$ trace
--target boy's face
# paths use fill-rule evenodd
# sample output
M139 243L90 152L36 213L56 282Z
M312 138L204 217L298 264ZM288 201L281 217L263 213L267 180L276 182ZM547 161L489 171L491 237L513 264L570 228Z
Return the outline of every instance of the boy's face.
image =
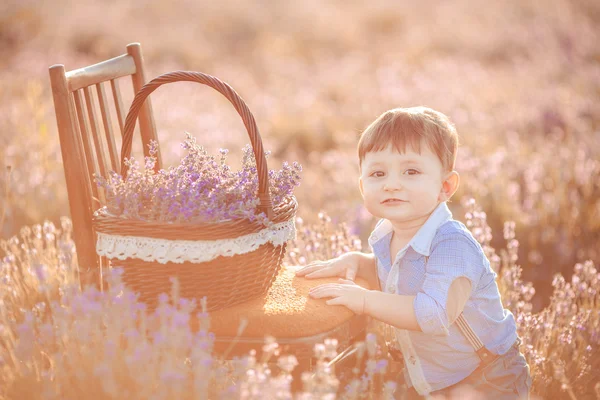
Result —
M420 154L408 146L405 153L398 153L391 144L382 151L368 152L363 159L359 184L365 206L370 213L376 217L388 219L393 223L400 224L420 221L424 222L439 203L448 199L455 191L457 187L449 187L446 179L455 179L458 186L458 176L455 172L449 173L457 175L448 178L449 174L444 172L441 162L436 154L432 152L426 144L422 142Z

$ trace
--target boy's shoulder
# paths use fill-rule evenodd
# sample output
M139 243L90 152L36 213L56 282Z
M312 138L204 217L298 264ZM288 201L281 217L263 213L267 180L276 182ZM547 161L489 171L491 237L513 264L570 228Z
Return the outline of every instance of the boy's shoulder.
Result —
M479 252L484 253L480 243L476 240L468 228L461 222L451 218L440 226L436 232L432 242L432 248L437 244L444 240L455 239L466 245L469 245Z

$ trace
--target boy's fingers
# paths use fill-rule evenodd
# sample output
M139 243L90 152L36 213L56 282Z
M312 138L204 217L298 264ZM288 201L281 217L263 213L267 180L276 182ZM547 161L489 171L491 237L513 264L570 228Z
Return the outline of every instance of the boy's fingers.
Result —
M314 278L327 277L331 276L331 273L327 268L323 268L310 273L305 276L307 278Z
M296 275L301 276L314 271L317 270L323 266L321 265L310 264L296 271Z
M319 290L315 291L309 292L309 295L313 298L332 297L336 295L330 290Z
M356 277L356 271L349 269L346 272L346 279L352 281L354 281Z
M336 297L338 298L333 298L329 300L326 301L326 304L329 305L339 305L343 303L340 301L340 297Z
M340 285L336 284L323 284L310 289L308 294L314 295L312 294L325 295L330 295L339 294Z
M303 268L296 270L295 273L296 276L302 276L309 272L309 268L307 267L303 267Z

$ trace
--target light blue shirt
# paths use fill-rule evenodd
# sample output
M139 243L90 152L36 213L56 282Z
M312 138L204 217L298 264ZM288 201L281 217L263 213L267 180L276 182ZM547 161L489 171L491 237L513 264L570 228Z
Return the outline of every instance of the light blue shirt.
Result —
M390 246L393 228L389 220L383 219L378 222L368 241L376 258L378 275L383 291L406 295L415 295L414 308L417 320L422 332L408 331L412 344L420 360L425 378L434 391L457 383L472 373L481 362L473 348L455 324L449 325L446 310L447 295L451 284L457 277L467 277L471 283L471 292L463 311L464 317L487 348L495 354L505 354L517 338L515 318L511 312L503 308L496 280L497 274L491 269L490 264L481 247L464 224L453 219L447 205L444 201L434 211L408 244L406 252L392 261ZM398 277L394 287L384 288L392 266L397 264L399 269ZM405 372L406 381L411 385L409 377Z

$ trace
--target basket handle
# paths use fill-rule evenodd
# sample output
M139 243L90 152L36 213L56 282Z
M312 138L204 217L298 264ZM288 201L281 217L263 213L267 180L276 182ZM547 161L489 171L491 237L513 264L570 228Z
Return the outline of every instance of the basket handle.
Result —
M259 203L258 210L265 213L270 221L273 216L273 207L268 187L268 172L266 159L261 137L258 130L254 117L241 97L226 83L213 76L199 72L187 71L175 71L158 76L146 84L136 93L126 118L123 136L121 154L121 173L124 179L127 174L127 168L124 161L131 155L133 133L139 112L147 97L161 85L174 82L185 81L195 82L207 85L218 91L228 99L241 117L249 135L254 154L256 160L259 183L258 195Z

